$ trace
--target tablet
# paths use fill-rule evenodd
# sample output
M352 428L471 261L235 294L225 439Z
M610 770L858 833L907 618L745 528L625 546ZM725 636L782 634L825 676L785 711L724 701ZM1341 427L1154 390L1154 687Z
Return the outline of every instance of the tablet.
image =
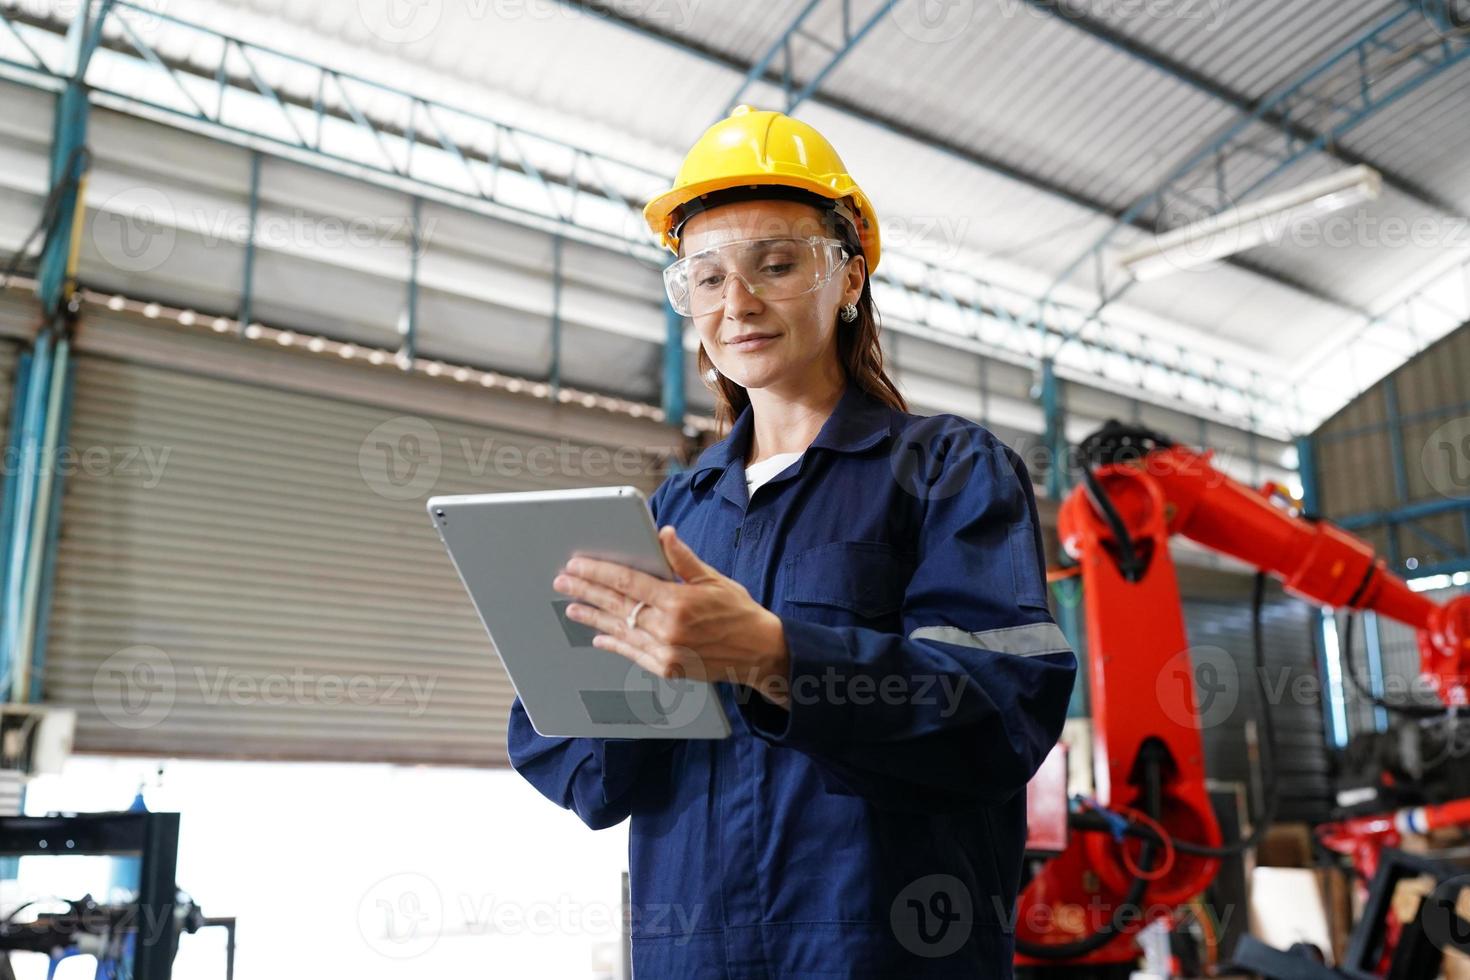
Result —
M566 617L565 608L575 600L553 588L555 574L575 553L621 563L667 580L675 577L665 561L645 495L632 485L586 489L438 496L427 501L428 512L537 733L553 737L668 738L724 738L731 728L713 683L661 678L614 652L593 647L594 628Z

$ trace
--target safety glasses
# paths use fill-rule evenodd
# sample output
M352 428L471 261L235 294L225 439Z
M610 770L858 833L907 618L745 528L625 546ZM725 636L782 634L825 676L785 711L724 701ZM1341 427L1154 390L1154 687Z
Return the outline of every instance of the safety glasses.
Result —
M763 300L789 299L821 288L844 265L848 257L843 243L837 240L813 236L805 238L759 238L724 243L681 258L664 269L663 276L667 294L673 309L682 316L693 317L710 314L722 308L727 287L732 280L738 280L751 295Z

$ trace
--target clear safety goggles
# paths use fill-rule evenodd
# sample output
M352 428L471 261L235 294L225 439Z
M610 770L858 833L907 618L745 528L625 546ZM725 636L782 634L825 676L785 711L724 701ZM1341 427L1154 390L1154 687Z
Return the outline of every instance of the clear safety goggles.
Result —
M847 260L846 247L838 240L813 236L805 238L760 238L724 243L681 258L664 269L663 276L668 297L674 310L682 316L690 317L707 315L721 308L730 282L737 279L751 295L763 300L789 299L815 290L826 284Z

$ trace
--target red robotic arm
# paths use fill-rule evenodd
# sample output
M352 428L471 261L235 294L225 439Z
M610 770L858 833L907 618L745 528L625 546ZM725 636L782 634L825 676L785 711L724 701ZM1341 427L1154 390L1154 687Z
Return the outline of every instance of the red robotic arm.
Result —
M1444 606L1413 590L1391 572L1366 542L1328 523L1303 519L1271 504L1264 493L1252 490L1224 476L1210 464L1211 453L1199 454L1178 446L1156 451L1142 459L1142 472L1158 482L1165 501L1168 530L1278 576L1287 590L1307 600L1336 608L1368 609L1417 629L1422 674L1447 705L1465 706L1470 692L1470 598L1460 597Z
M1199 701L1168 538L1176 533L1277 576L1288 591L1316 603L1374 611L1417 629L1422 672L1447 704L1466 705L1470 655L1470 596L1440 606L1390 573L1368 544L1329 523L1306 519L1272 502L1268 494L1239 484L1212 465L1211 456L1113 425L1102 431L1106 460L1092 475L1092 487L1078 487L1059 508L1058 529L1064 550L1080 564L1089 654L1094 766L1097 803L1111 811L1153 812L1170 838L1216 848L1221 838L1205 787ZM1067 947L1088 951L1065 956L1065 963L1080 966L1131 962L1139 954L1132 937L1138 928L1202 891L1216 874L1218 858L1172 850L1149 870L1143 899L1106 943L1087 945L1087 938L1118 924L1112 913L1138 885L1137 841L1121 844L1103 832L1074 833L1065 852L1044 866L1019 898L1017 944L1039 955L1018 955L1017 965L1052 965Z

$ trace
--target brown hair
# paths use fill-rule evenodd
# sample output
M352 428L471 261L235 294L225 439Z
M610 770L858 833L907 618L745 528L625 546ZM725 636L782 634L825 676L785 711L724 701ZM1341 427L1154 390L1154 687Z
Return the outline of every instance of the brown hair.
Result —
M857 304L858 316L852 323L837 322L838 358L848 380L891 407L904 412L908 411L907 402L884 370L879 317L871 292L871 276L866 274ZM716 397L715 417L719 436L723 437L750 401L745 388L717 371L701 343L697 355L697 365L700 377ZM849 255L862 255L850 225L830 211L823 211L823 220L832 234L843 242Z

